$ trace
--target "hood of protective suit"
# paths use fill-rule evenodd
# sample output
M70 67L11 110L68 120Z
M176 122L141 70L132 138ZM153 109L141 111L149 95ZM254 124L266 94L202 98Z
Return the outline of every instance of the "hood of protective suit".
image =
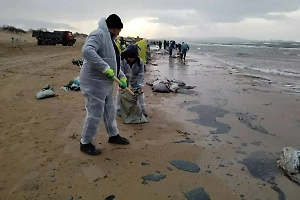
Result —
M129 44L131 45L128 45L124 52L122 52L121 56L121 60L126 59L129 57L133 57L138 58L138 46L133 44Z
M137 56L138 54L138 47L136 45L132 44L130 44L130 46L129 44L125 50L125 52L129 53L127 54L132 54Z
M98 29L101 29L109 34L110 34L109 30L106 23L106 18L101 18L99 22L98 23Z

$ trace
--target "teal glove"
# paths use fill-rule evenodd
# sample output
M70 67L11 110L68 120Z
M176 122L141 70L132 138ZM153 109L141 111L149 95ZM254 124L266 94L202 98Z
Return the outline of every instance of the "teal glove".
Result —
M120 78L120 82L123 84L120 86L123 90L124 89L127 87L127 79L125 77L121 77L123 78Z
M109 78L113 78L115 76L114 71L110 68L104 72L107 76Z

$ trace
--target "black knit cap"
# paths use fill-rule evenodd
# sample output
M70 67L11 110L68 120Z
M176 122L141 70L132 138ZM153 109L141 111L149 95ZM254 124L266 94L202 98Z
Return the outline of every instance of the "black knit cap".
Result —
M106 23L108 28L114 28L121 29L123 28L123 24L119 16L115 14L111 14L111 16L110 14L106 20Z

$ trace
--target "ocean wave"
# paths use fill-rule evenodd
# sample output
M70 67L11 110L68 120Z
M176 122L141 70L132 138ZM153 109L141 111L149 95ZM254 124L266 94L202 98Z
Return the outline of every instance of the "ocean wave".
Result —
M300 74L295 72L287 71L282 71L275 69L260 68L252 67L244 67L247 69L253 70L265 73L279 75L287 76L296 77L300 77Z
M221 62L230 66L235 67L242 69L246 69L260 72L270 74L281 75L283 76L298 77L300 78L300 73L289 71L282 71L275 69L261 68L255 67L251 67L241 63L234 63L226 61L223 60L215 57L213 58Z

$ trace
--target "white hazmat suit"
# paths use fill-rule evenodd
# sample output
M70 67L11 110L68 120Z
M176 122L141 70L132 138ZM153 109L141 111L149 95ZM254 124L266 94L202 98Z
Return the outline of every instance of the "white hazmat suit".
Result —
M121 69L117 69L117 63L116 59L120 59L120 57L116 58L116 54L112 39L104 17L99 22L99 27L88 36L82 50L84 61L80 74L80 88L85 97L85 105L87 113L84 124L82 134L81 143L86 144L91 143L94 139L97 133L101 120L103 119L109 137L118 135L119 133L115 118L116 112L113 97L113 80L107 77L104 72L110 67L114 72L116 76L120 78L125 76Z

